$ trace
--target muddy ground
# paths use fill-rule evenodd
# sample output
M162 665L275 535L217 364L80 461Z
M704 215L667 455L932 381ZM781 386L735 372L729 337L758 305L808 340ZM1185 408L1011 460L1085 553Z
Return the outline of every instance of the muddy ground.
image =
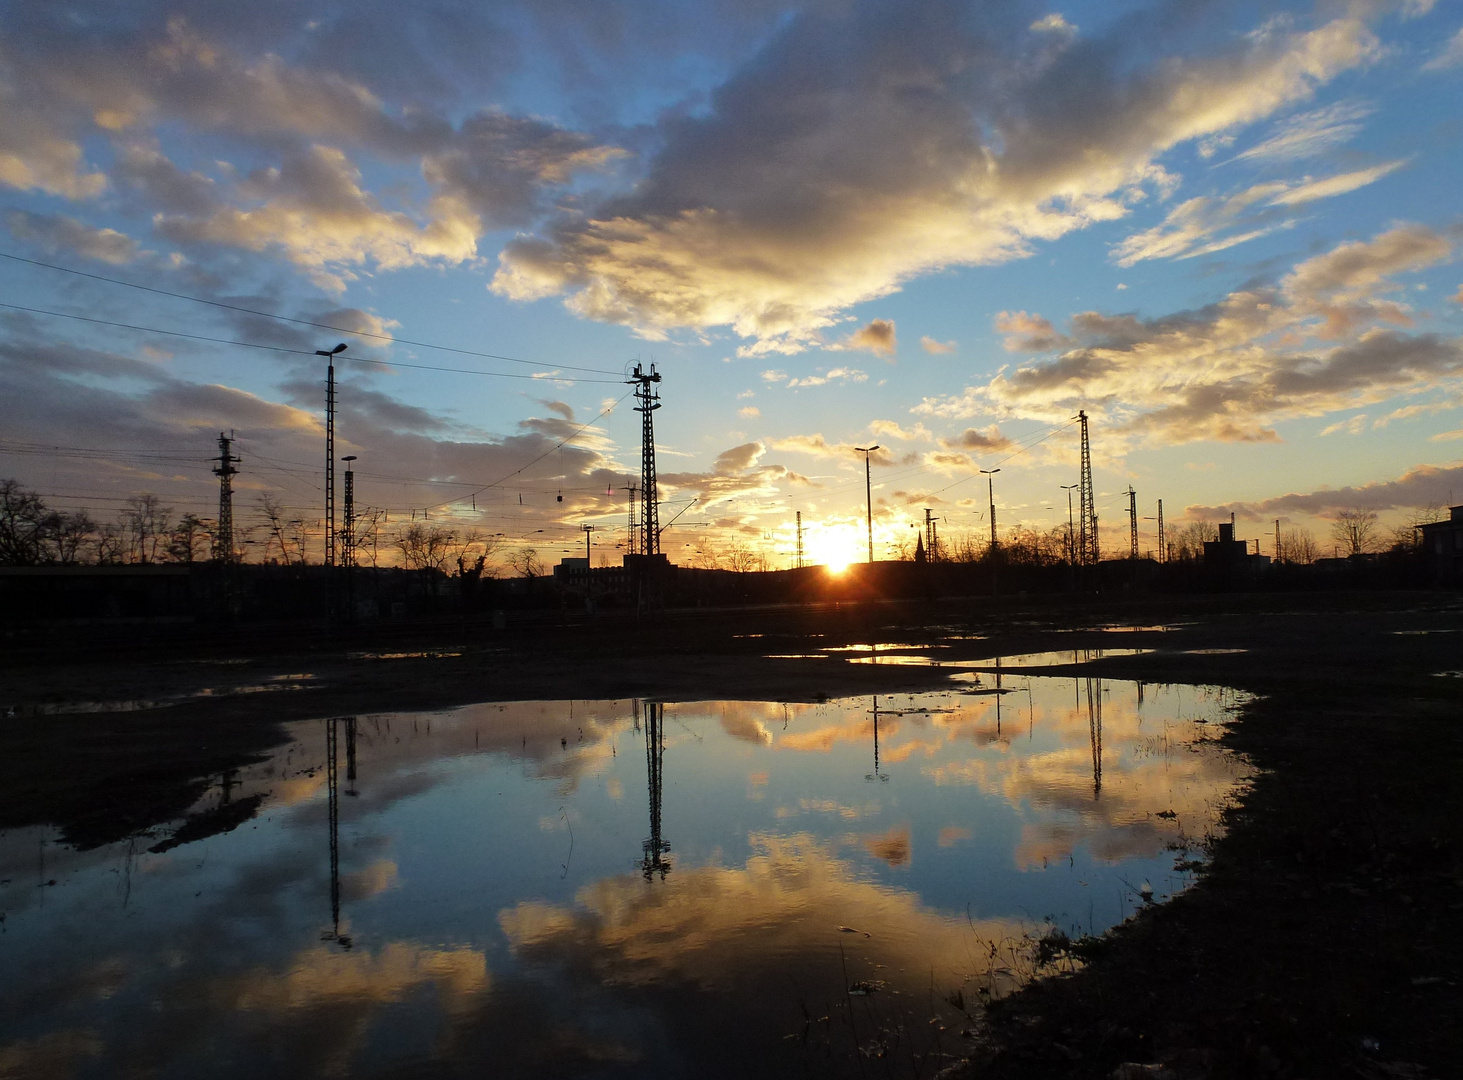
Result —
M947 642L949 660L1073 648L1153 648L1153 654L1103 659L1102 674L1155 682L1215 683L1256 693L1225 738L1262 770L1210 852L1210 866L1193 889L1095 942L1072 943L1088 963L1075 975L1041 982L991 1006L968 1076L993 1077L1448 1077L1463 1071L1460 920L1463 914L1463 598L1446 594L1359 594L1297 597L963 601L669 613L651 619L622 614L513 620L498 630L487 619L386 626L333 635L302 628L11 632L0 660L0 827L55 823L69 843L89 847L177 821L211 776L251 760L283 739L281 722L314 716L431 708L483 700L641 697L807 701L854 694L934 688L946 678L939 668L883 667L806 656L821 647L860 641ZM239 823L194 823L180 842Z

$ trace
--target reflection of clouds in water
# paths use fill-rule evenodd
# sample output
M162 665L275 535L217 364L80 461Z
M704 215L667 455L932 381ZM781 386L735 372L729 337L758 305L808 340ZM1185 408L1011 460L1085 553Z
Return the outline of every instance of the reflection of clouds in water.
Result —
M964 917L942 915L922 905L915 894L860 878L852 864L833 856L831 847L807 835L755 834L749 838L754 852L742 869L714 866L681 869L651 889L637 873L604 879L580 889L571 908L533 900L502 911L499 924L520 957L568 962L589 978L647 986L669 978L729 991L744 983L764 989L791 969L799 970L803 985L835 986L841 995L840 947L846 944L851 973L855 959L862 971L883 963L882 977L893 980L902 973L927 985L933 971L938 988L958 986L966 976L986 971L987 957L978 939L1003 940L1019 936L1022 928L1012 920L977 921L974 934ZM836 929L848 925L873 935L855 939L856 949ZM896 830L885 837L892 855L901 841ZM907 859L908 828L901 837Z
M233 1009L294 1014L347 1003L359 1006L378 1006L402 1000L418 988L430 984L436 987L441 1008L448 1013L465 1009L468 998L489 988L489 975L483 953L469 948L433 949L406 942L390 942L375 953L360 949L348 952L323 944L310 946L294 956L284 972L261 967L222 982L214 991Z
M80 1029L67 1029L48 1033L32 1039L22 1039L0 1047L0 1077L11 1078L71 1076L84 1059L99 1057L103 1049L103 1044L94 1033Z
M1036 721L1046 739L1054 735L1065 745L1040 752L944 762L923 771L937 785L969 784L988 794L999 794L1010 803L1055 812L1055 820L1025 823L1014 855L1017 866L1027 868L1068 857L1078 845L1086 844L1097 859L1107 862L1157 855L1167 844L1214 829L1222 806L1247 771L1240 759L1202 740L1202 725L1165 716L1141 718L1136 703L1125 694L1130 684L1113 684L1124 693L1102 693L1100 681L1093 688L1101 694L1101 785L1096 784L1092 739L1093 725L1086 706L1039 710ZM1189 690L1209 713L1222 700L1218 694ZM1160 811L1173 813L1171 820L1154 817Z
M973 839L973 832L969 828L957 826L945 826L940 829L938 836L938 846L942 848L952 847L965 840Z
M907 867L911 861L911 839L908 825L894 827L882 834L867 835L863 839L864 849L893 868Z
M779 806L774 813L778 819L785 819L804 813L825 813L834 814L846 820L852 820L867 816L874 816L880 813L881 807L877 801L858 806L846 805L830 799L800 798L796 806Z
M341 901L350 902L367 899L395 887L399 884L397 863L387 860L383 860L372 864L359 871L341 874Z

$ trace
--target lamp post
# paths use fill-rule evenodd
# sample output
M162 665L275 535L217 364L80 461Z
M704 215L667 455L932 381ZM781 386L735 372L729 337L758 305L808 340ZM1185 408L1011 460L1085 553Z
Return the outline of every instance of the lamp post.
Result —
M1072 501L1072 491L1077 488L1078 484L1062 485L1060 487L1068 493L1069 518L1068 547L1069 563L1075 561L1074 538L1074 525Z
M880 449L880 445L876 444L868 448L861 448L855 447L856 452L865 453L866 463L866 503L867 513L868 563L874 562L873 550L872 527L871 492L871 472L870 457L871 453Z
M990 544L993 550L998 546L996 516L993 495L993 475L1001 471L999 467L992 470L978 470L982 474L988 476L988 487L991 534Z

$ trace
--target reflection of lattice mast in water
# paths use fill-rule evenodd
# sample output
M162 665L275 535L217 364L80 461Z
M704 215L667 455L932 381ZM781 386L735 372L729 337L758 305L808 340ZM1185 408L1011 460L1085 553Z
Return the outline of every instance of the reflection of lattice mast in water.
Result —
M662 379L652 364L647 374L638 363L630 380L636 384L635 394L638 403L635 409L642 413L642 459L641 492L642 502L640 555L656 555L660 553L660 531L658 521L658 488L656 472L653 420L653 412L660 407L658 392L652 389L652 384L658 384Z
M357 778L356 759L356 735L357 721L356 717L349 717L345 719L346 731L346 750L348 794L355 794L354 785Z
M1081 565L1093 565L1100 561L1100 547L1097 531L1097 518L1095 507L1088 426L1088 419L1084 411L1079 411L1081 455L1080 490L1080 535L1078 560Z
M1093 786L1094 800L1100 796L1102 777L1102 680L1089 678L1086 681L1087 708L1089 719L1089 729L1093 766Z
M662 807L663 727L663 703L647 702L645 716L650 823L650 836L644 843L643 875L649 882L657 873L663 881L671 865L664 857L669 850L669 844L662 839L661 827Z
M872 700L873 732L873 762L874 766L873 773L866 776L866 780L872 781L876 779L882 780L887 779L880 771L879 719L879 711L877 695L874 695Z
M338 809L338 719L332 718L326 721L326 771L328 802L329 850L332 929L332 939L338 940L340 907L338 835L339 818Z

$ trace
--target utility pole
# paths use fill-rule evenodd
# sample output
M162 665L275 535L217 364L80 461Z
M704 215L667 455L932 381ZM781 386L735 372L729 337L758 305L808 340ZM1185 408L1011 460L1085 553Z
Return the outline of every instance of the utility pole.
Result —
M801 517L801 511L796 511L796 566L801 569L804 564L804 554L803 533Z
M345 568L345 616L347 622L354 622L355 613L354 602L354 572L356 564L356 540L352 462L357 459L357 455L347 455L340 459L346 463L344 479L344 521L342 533L343 560Z
M1080 562L1084 565L1096 565L1100 560L1100 544L1097 531L1098 527L1092 476L1088 421L1085 411L1079 411L1081 455L1080 490L1079 496L1080 510Z
M880 449L880 445L876 444L868 448L854 448L858 452L864 453L866 458L866 500L868 547L868 563L874 562L872 532L871 487L871 472L870 457L871 453Z
M231 563L235 561L235 554L232 508L232 478L239 471L232 466L241 463L241 458L231 455L232 430L227 437L221 432L218 439L219 452L218 463L212 471L220 478L219 506L217 528L212 552L214 561L222 563Z
M927 560L932 561L936 560L937 543L936 539L935 524L931 508L924 508L925 522L925 552Z
M1077 488L1078 484L1060 486L1067 493L1069 513L1069 526L1067 538L1068 561L1073 564L1077 561L1074 526L1072 496L1072 491Z
M1161 499L1157 501L1157 525L1159 541L1158 546L1158 557L1160 563L1166 563L1168 551L1163 512L1163 503Z
M1138 517L1136 511L1136 494L1130 483L1128 491L1129 499L1130 527L1130 559L1136 560L1139 556Z
M993 475L1001 471L999 467L992 470L978 470L982 474L988 476L988 488L990 523L990 546L993 551L998 547L996 511L993 495Z
M661 407L658 392L651 387L662 380L653 363L647 373L638 362L629 381L636 384L635 394L638 403L634 410L642 413L642 461L641 488L643 511L641 517L642 540L639 553L650 556L660 554L660 532L658 514L658 491L653 424L653 412Z
M628 532L629 536L627 553L633 555L637 553L636 496L639 490L638 486L631 484L620 489L628 492Z

